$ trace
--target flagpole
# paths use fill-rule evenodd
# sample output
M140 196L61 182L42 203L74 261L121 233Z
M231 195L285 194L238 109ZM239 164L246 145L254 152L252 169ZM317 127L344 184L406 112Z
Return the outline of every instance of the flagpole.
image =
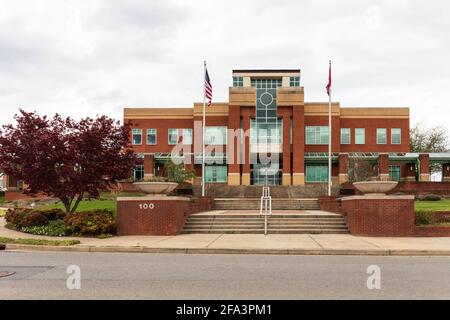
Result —
M206 114L206 83L205 79L206 71L206 61L204 61L204 70L203 77L204 81L203 98L203 110L202 131L202 195L204 198L205 194L205 135L206 117L205 112Z
M332 160L331 156L332 150L332 111L331 102L332 100L331 95L332 91L332 87L330 85L329 92L329 113L328 117L329 131L328 152L328 196L331 196L332 174ZM330 73L331 75L331 59L329 62Z

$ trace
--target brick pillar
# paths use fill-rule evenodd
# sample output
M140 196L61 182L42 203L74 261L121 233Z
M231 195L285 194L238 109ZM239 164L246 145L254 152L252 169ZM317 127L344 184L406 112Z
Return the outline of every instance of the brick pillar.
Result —
M145 155L144 156L144 178L154 177L154 155L147 154Z
M416 179L416 164L414 163L407 163L405 173L406 171L405 180L408 181L415 181Z
M342 184L348 181L349 177L348 175L349 165L349 157L347 153L340 153L338 157L339 171L339 184Z
M305 137L304 112L304 105L297 105L293 107L293 165L292 163L293 171L292 178L293 185L304 185L305 183L304 157Z
M430 168L429 155L427 154L419 154L420 170L420 174L419 181L430 181Z
M250 115L248 114L244 114L246 115L243 115L242 123L243 131L244 143L244 147L242 159L242 185L250 185Z
M379 157L378 161L379 167L379 174L380 180L387 181L385 180L389 180L389 155L387 154L380 154Z
M240 185L240 174L239 153L239 140L238 138L239 134L235 134L240 127L240 106L236 105L229 105L228 134L228 143L227 147L228 161L228 185Z
M291 185L291 159L290 155L291 151L290 136L290 113L285 113L282 118L283 124L282 142L283 164L282 185Z
M442 164L442 181L445 182L450 182L450 163L446 163Z

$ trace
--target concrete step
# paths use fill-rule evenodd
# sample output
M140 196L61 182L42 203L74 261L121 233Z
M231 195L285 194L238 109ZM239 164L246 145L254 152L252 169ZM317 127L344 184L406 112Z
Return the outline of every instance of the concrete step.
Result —
M307 225L317 225L321 226L323 225L338 226L342 226L340 225L346 226L345 222L341 221L342 222L327 222L315 221L311 221L301 222L303 221L295 222L296 221L290 222L270 222L269 220L268 224L269 226L288 225L300 226ZM186 223L186 226L196 225L200 226L205 225L205 226L218 225L235 226L244 225L263 225L264 223L263 221L247 222L194 222L190 221Z
M260 234L264 233L264 229L263 228L259 229L219 229L221 230L213 229L197 229L187 230L183 229L181 233L184 234ZM327 229L306 229L302 230L282 229L278 229L274 230L269 230L268 233L271 234L347 234L349 233L347 229L343 230Z
M229 221L264 221L264 218L258 215L253 217L230 217L232 216L224 217L197 217L191 216L189 219L192 221L224 221L222 222ZM305 217L300 216L298 217L286 217L270 216L269 219L271 221L318 221L316 220L325 221L342 221L345 220L341 217L319 217L321 216Z
M231 199L215 198L214 203L214 209L219 210L258 210L260 207L260 198L233 198ZM272 198L272 210L319 210L320 208L319 204L317 199L294 199L290 198L284 199L276 199Z

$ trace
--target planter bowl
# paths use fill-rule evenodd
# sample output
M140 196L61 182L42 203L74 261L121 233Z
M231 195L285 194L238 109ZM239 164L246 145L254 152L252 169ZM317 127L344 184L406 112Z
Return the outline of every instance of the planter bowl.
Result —
M353 184L357 190L365 194L374 194L372 193L384 194L390 191L395 188L395 186L399 183L396 181L364 181L362 182L354 182Z
M148 194L167 194L174 190L178 185L178 183L170 182L147 182L143 181L145 182L136 182L132 184L139 189L141 191Z

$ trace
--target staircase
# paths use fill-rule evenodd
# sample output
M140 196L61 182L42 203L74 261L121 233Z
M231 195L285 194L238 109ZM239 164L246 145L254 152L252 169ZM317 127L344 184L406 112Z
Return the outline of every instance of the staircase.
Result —
M216 198L214 201L214 210L260 210L260 198ZM320 210L319 204L317 199L313 199L279 198L272 198L272 210Z
M344 219L341 215L319 211L318 213L310 212L273 214L268 221L268 234L344 234L349 233L347 226ZM191 233L202 234L206 233L215 234L220 234L224 233L231 234L264 234L264 218L257 214L245 214L233 213L232 211L218 214L213 211L210 213L194 214L190 216L182 231L185 234Z

